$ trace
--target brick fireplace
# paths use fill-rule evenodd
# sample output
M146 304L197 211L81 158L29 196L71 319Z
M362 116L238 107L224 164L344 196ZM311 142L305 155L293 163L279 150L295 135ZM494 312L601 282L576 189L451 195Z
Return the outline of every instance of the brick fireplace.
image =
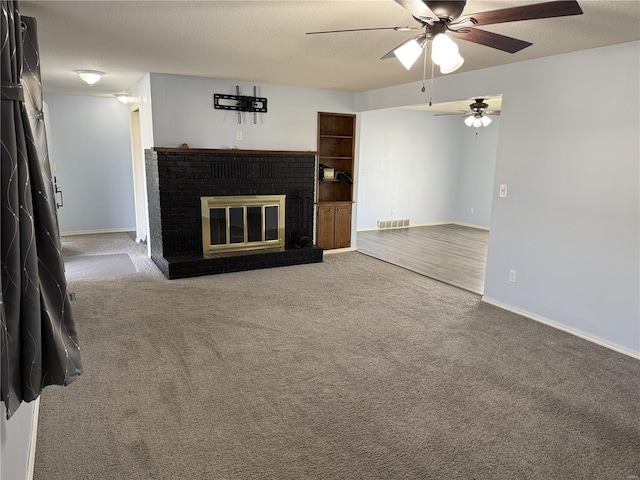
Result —
M250 151L202 149L170 149L157 147L146 152L147 192L148 196L151 257L165 275L170 279L316 262L322 262L322 249L311 245L313 237L315 172L315 152ZM284 249L276 251L258 251L248 250L207 255L203 254L202 216L201 201L208 197L263 196L286 196L284 220Z

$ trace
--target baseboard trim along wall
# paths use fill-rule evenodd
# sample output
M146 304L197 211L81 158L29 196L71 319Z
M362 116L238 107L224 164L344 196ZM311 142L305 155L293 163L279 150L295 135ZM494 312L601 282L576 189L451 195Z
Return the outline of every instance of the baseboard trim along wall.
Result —
M462 222L450 222L454 224L467 227L478 229L489 231L491 229L487 226L479 225Z
M568 326L542 316L520 309L485 296L483 296L482 301L497 307L520 315L543 324L547 325L581 338L604 347L629 356L636 359L640 360L640 352L630 348L624 347L599 337Z
M91 230L75 231L61 232L60 235L61 237L68 236L76 235L95 234L114 233L118 233L135 232L137 228L133 227L127 228L121 228L105 229Z
M356 247L348 247L346 248L333 249L327 250L323 250L323 255L341 253L358 251Z
M489 231L490 227L455 221L441 221L439 222L431 222L415 224L409 224L408 228L433 226L448 225L452 224L457 225ZM358 229L357 232L378 231L382 229L374 227L372 228L368 228Z

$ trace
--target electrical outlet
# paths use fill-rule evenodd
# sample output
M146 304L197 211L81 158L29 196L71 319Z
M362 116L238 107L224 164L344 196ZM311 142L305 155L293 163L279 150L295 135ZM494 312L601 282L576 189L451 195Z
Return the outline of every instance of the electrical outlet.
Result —
M241 141L243 139L243 135L242 131L236 131L236 140Z
M509 281L513 283L516 283L516 276L517 272L514 270L510 270L509 275Z
M470 207L470 214L473 215L474 215L475 211L476 210L472 207L471 209Z
M505 184L501 184L500 186L499 193L499 197L503 198L507 197L507 185Z

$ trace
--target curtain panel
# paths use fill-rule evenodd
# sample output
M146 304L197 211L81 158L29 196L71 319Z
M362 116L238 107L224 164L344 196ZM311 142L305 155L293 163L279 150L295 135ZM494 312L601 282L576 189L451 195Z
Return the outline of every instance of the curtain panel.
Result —
M7 419L13 414L22 402L35 400L46 385L67 385L81 374L82 368L76 329L68 294L57 224L57 218L45 138L35 139L25 103L25 95L41 100L31 103L33 123L43 126L39 65L37 50L36 22L32 19L25 23L20 17L18 2L2 0L1 101L0 232L0 274L1 278L0 319L0 398L5 404ZM25 60L31 79L25 82L22 77ZM34 50L25 57L25 48ZM26 37L28 45L23 44Z

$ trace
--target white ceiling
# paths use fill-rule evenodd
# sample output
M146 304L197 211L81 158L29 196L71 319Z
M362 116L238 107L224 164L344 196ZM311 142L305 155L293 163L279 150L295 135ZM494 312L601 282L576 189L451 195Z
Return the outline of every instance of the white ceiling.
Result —
M422 80L422 62L418 62L409 73L396 59L379 59L414 33L389 31L358 32L320 35L304 35L307 31L416 25L411 15L393 0L355 1L262 1L28 1L20 3L21 14L37 18L43 88L46 93L89 95L110 95L127 92L146 72L179 74L253 82L357 92ZM532 46L514 55L456 39L466 63L456 73L551 55L640 39L640 0L579 1L585 15L518 22L481 28L532 42ZM541 2L529 1L468 0L464 14ZM72 72L77 69L96 69L107 73L98 84L89 87ZM465 99L461 104L465 110L471 102Z

